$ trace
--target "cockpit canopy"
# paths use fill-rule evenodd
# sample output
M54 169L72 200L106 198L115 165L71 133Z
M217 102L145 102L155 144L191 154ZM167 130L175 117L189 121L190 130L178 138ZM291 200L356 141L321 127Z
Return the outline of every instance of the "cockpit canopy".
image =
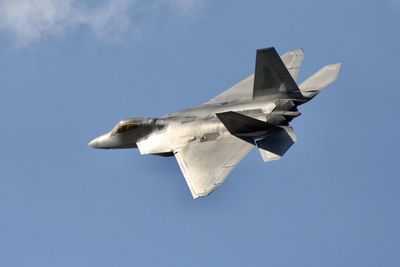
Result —
M148 125L154 124L155 120L156 119L136 118L131 118L133 119L128 119L120 121L112 130L111 133L114 134L122 134L135 129L139 127L139 126Z

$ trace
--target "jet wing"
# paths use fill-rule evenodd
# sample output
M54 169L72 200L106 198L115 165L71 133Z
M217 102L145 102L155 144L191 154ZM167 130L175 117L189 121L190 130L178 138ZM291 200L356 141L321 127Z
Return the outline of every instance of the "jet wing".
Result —
M254 77L254 73L230 88L219 95L210 100L206 103L204 104L220 104L228 102L237 101L250 101L252 98L253 91Z
M229 134L226 134L215 140L196 140L190 143L185 147L175 152L176 158L187 183L194 198L206 196L222 183L237 164L251 151L254 146L236 137Z

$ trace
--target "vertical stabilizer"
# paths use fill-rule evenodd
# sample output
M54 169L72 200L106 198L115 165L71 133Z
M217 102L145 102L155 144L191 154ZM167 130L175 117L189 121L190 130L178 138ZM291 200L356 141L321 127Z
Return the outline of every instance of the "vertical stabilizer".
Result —
M257 50L255 72L254 76L253 99L271 96L272 95L280 95L284 97L297 98L302 96L298 87L292 76L279 55L273 47L269 48Z
M288 126L280 126L270 131L267 135L260 138L255 141L256 145L258 146L259 150L264 162L266 162L280 159L296 141L297 139L296 135L292 127Z
M300 48L295 50L286 52L285 54L280 57L294 80L296 80L298 76L299 71L304 58L304 51Z

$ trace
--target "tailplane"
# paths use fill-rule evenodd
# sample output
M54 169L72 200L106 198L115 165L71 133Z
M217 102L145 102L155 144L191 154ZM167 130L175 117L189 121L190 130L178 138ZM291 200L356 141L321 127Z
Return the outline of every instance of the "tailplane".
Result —
M338 63L336 64L328 65L324 67L317 72L306 80L299 86L300 90L303 95L303 96L312 98L313 97L318 94L321 90L329 85L337 79L340 70L341 64L342 63Z
M242 114L230 111L230 112L217 113L216 115L231 134L241 139L258 147L264 162L280 159L296 141L297 139L295 132L290 126L286 126L276 125L253 118Z

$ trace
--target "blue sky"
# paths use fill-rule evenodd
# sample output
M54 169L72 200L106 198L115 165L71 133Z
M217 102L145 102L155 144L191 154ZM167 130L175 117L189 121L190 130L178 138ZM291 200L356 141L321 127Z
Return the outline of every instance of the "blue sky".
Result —
M0 266L334 266L400 266L400 189L398 103L400 97L398 68L400 40L400 4L399 0L343 1L284 1L130 0L81 1L73 0L0 0L0 117L1 121L0 178ZM128 117L157 117L169 112L201 104L253 72L256 48L275 46L280 53L299 47L305 49L305 60L300 75L301 81L324 65L340 61L343 65L339 79L311 102L301 107L302 116L293 123L299 140L280 161L264 164L256 150L243 160L222 186L207 198L193 200L174 158L143 157L135 150L103 151L88 149L87 141L111 129L120 119Z

